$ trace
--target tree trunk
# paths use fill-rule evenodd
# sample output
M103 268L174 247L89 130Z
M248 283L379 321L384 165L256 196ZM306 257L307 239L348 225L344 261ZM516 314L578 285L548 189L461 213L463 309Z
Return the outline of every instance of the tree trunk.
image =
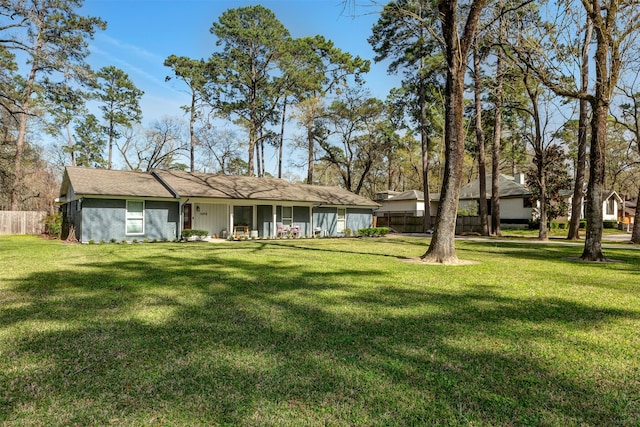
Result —
M458 259L455 250L455 231L464 152L464 133L462 125L464 78L464 67L461 71L454 68L447 77L447 98L445 102L445 147L446 153L444 175L441 191L441 195L436 224L436 228L427 252L422 256L423 261L442 263L456 263Z
M544 159L542 153L536 156L538 157L537 174L538 172L539 188L540 217L539 226L539 231L538 240L548 240L548 234L547 203L546 178L544 168Z
M73 137L72 136L70 127L70 123L66 123L66 125L65 125L68 141L68 145L70 153L70 162L71 166L76 166L75 163L75 154Z
M580 221L582 217L582 211L584 196L584 186L586 171L586 154L588 113L589 105L588 101L581 99L579 102L579 114L578 137L576 166L574 187L571 206L571 214L567 238L569 240L575 240L579 239L579 231ZM582 52L581 79L581 91L585 93L588 89L589 65L589 49L592 36L593 24L591 20L587 17L587 26L585 30L585 35Z
M446 85L445 108L445 159L444 176L441 189L441 194L435 230L429 248L422 257L423 261L442 263L456 263L458 259L455 250L455 231L464 152L463 110L465 65L463 61L466 56L458 52L459 43L455 18L447 14L443 19L442 27L447 41L447 59L448 65ZM449 7L449 13L457 13L456 7L452 12Z
M26 135L27 122L29 113L31 106L31 97L36 77L38 66L38 61L34 58L28 79L25 85L23 102L21 106L18 135L16 141L16 151L14 161L13 181L11 186L10 195L10 207L13 212L19 210L19 195L21 191L22 179L22 160Z
M196 95L195 90L192 94L190 114L189 128L190 138L190 171L193 172L195 171L195 150L196 140L194 128L196 119L196 113L195 109L196 103Z
M582 254L581 259L587 261L604 261L605 258L602 252L601 242L603 230L603 213L602 209L604 180L605 176L605 153L608 110L609 104L596 95L596 104L593 108L593 115L591 125L590 168L590 174L587 192L586 232L584 249Z
M421 141L422 163L422 184L424 197L423 232L428 232L432 227L431 221L430 202L429 177L429 155L430 141L427 127L427 106L425 92L425 87L424 78L420 77L419 101L420 103L420 129ZM421 58L421 67L423 62Z
M479 212L481 227L481 233L484 237L489 235L488 218L487 200L486 196L487 192L486 173L485 144L484 133L482 125L481 83L480 74L480 59L477 50L477 46L474 45L473 57L474 59L474 87L475 109L475 127L476 139L478 146L478 164L479 186Z
M502 115L503 93L503 54L501 49L497 49L497 54L496 73L495 108L492 162L492 188L491 203L492 207L491 214L492 234L496 236L501 236L500 223L500 208L499 185L500 167L499 169L502 129ZM502 18L499 18L499 24L500 42L502 38Z
M286 114L287 100L285 99L283 104L283 108L281 125L281 129L279 141L278 160L278 178L282 178L282 165L283 159L284 137Z
M632 230L631 242L635 244L640 244L640 206L638 206L638 201L640 201L640 185L638 188L638 193L636 201L636 209L634 219L633 232Z
M587 261L606 261L602 252L603 212L603 190L605 179L605 155L607 135L607 123L611 97L619 76L621 62L618 50L619 45L613 42L612 38L613 28L602 20L602 6L599 1L593 0L590 16L593 21L597 42L595 54L595 95L592 101L592 107L589 179L587 191L587 208L586 217L587 223L584 249L581 259ZM617 4L610 3L606 12L615 18Z
M319 101L317 96L310 101L309 110L306 119L307 140L308 144L308 154L307 177L306 183L312 186L313 182L315 149L314 127L315 119Z
M449 263L456 263L458 259L455 252L455 229L457 217L459 194L464 158L464 148L465 136L463 126L464 80L468 53L477 29L478 21L486 0L476 0L470 3L463 34L459 38L457 17L458 13L458 4L456 0L440 0L438 3L442 32L446 47L447 75L445 92L445 167L435 231L427 251L421 258L426 262Z

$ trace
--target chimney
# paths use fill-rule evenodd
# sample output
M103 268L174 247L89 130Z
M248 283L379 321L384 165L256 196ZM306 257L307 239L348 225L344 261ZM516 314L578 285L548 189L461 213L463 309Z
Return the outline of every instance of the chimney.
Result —
M523 173L516 173L514 176L514 182L515 182L522 185L526 185L526 181L525 174Z

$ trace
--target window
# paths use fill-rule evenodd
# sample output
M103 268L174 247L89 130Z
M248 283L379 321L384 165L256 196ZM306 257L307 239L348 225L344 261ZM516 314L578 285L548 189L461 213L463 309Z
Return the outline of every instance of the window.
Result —
M614 215L615 213L615 201L613 197L611 197L605 202L606 204L606 214L609 215Z
M293 208L290 206L283 206L282 209L282 224L286 226L288 225L289 226L293 224Z
M144 201L127 201L126 224L126 234L144 234Z
M338 208L337 211L337 230L336 228L337 233L342 233L345 231L346 223L346 209L344 208Z
M252 222L253 216L253 206L233 206L233 212L234 226L247 226L251 228L253 221Z

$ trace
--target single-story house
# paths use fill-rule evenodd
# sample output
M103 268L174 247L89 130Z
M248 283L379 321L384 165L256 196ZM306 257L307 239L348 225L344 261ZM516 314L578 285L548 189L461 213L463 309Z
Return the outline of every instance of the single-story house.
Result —
M373 211L379 204L341 188L291 184L281 179L220 175L169 170L155 170L148 173L143 172L67 167L64 173L59 199L66 232L73 225L76 238L81 242L144 239L172 240L180 237L183 229L206 230L209 236L222 238L232 235L248 235L258 237L274 236L284 233L293 233L301 236L318 234L328 236L344 235L347 229L354 230L372 226Z

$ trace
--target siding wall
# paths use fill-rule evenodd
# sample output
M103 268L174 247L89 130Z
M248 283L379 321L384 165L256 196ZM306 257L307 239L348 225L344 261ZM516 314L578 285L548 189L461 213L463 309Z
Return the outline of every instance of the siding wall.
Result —
M372 226L372 214L371 210L365 209L347 209L346 216L346 227L352 230L352 235L357 234L357 231L362 228L367 228Z
M228 229L229 220L228 213L228 209L226 204L193 203L192 206L192 229L205 230L209 233L209 236L216 234L220 237L222 236L222 231ZM199 206L200 212L196 211Z
M144 234L126 235L126 200L100 199L85 199L82 203L82 223L81 230L76 229L76 236L80 242L86 243L90 240L97 242L101 240L108 241L113 238L119 241L125 239L129 241L135 239L140 240L145 239L172 240L177 237L179 217L178 208L178 202L150 201L145 201Z
M337 209L335 208L320 207L314 209L313 214L313 223L315 228L319 228L322 230L322 234L334 235L336 234L337 220Z

